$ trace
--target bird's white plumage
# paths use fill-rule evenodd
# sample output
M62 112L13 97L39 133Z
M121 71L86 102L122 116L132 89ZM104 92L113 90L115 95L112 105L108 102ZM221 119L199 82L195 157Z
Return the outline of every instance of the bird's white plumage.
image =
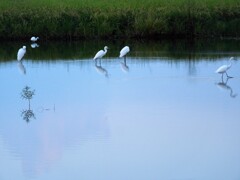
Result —
M97 59L101 59L107 52L108 47L106 46L105 45L104 50L101 50L97 52L93 59L96 60Z
M34 42L35 42L40 38L38 37L33 37L35 36L31 37L31 39L30 40Z
M98 51L94 57L94 60L97 59L101 58L106 54L103 50L99 50L101 51Z
M231 66L227 65L223 65L217 69L216 72L217 73L221 74L226 72Z
M122 49L120 52L119 58L120 57L121 58L125 56L126 56L126 55L130 50L131 49L127 46L126 46L123 48Z
M230 69L232 65L231 61L235 58L232 57L228 60L231 62L227 65L223 65L218 68L215 72L221 74L226 73L228 69Z
M24 46L18 50L17 56L17 60L20 61L21 61L24 56L26 52L26 46Z

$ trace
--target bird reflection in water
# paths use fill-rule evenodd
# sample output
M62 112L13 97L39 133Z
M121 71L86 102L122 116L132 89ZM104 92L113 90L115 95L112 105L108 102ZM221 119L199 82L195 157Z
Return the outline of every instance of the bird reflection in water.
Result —
M229 78L227 78L225 82L223 80L220 82L216 84L220 89L230 91L230 97L234 98L238 95L235 93L234 94L232 88L228 85L227 85Z
M32 119L36 119L35 116L35 115L32 109L31 110L31 105L30 101L33 97L35 94L35 90L31 90L31 88L27 86L25 87L24 87L21 93L22 100L23 99L29 100L28 101L28 108L23 110L21 114L22 118L23 116L23 121L24 119L27 123Z
M95 62L95 67L98 73L99 72L101 74L103 74L107 79L109 76L108 71L104 68L101 66L101 59L99 61L99 65L98 65L96 60Z
M123 62L120 62L122 71L127 73L128 71L129 73L129 68L126 62L126 57L125 57Z
M35 49L33 48L38 48L39 46L40 45L36 43L32 43L31 46L31 48Z
M18 67L20 72L25 75L26 73L26 69L22 62L23 61L18 61Z

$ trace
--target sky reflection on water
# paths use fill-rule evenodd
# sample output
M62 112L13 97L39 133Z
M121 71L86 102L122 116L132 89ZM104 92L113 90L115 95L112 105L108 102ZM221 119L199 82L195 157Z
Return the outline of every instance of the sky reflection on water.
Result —
M176 58L169 56L147 56L148 47L140 51L132 49L126 62L117 58L119 52L113 49L112 56L108 55L102 60L101 67L96 67L92 57L71 59L45 60L39 56L45 48L41 45L28 53L22 63L12 60L0 62L1 102L0 117L0 179L21 179L48 180L56 179L60 180L71 179L166 179L240 179L240 157L240 120L239 101L240 85L240 67L239 62L235 62L229 72L235 77L222 83L220 75L213 73L221 65L227 62L230 54L212 52L220 58L210 59L208 54L196 60ZM28 108L28 101L21 99L21 92L27 86L36 92L31 100L31 109L36 116L27 123L21 115L23 109ZM36 50L36 58L29 59ZM240 50L235 50L233 55L239 54ZM144 57L136 56L144 53Z

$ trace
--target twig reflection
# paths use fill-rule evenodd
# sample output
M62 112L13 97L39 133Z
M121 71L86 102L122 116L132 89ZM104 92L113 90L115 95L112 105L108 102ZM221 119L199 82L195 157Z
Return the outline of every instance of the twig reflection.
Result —
M29 100L28 101L28 109L24 109L21 113L22 118L23 116L23 121L24 119L27 123L32 119L36 119L35 116L35 115L32 109L31 108L31 104L30 100L32 99L35 94L35 90L31 90L31 88L27 86L25 87L24 87L21 93L22 100L23 99Z
M22 118L23 116L23 121L24 119L27 123L31 120L30 119L34 118L32 119L36 119L35 116L34 112L32 111L34 110L28 109L24 110L23 110L21 114Z
M47 111L51 111L51 109L54 113L55 111L55 105L54 103L53 108L46 108L42 106L38 108L38 111L42 113L42 112Z

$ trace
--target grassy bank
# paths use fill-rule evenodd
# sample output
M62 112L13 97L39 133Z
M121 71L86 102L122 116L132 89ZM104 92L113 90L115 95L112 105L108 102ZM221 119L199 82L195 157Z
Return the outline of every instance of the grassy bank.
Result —
M149 1L141 0L72 0L23 0L19 1L15 0L1 0L0 7L0 38L7 39L19 39L28 38L33 35L37 35L44 39L70 39L93 38L150 38L173 37L240 37L240 0L147 0Z

